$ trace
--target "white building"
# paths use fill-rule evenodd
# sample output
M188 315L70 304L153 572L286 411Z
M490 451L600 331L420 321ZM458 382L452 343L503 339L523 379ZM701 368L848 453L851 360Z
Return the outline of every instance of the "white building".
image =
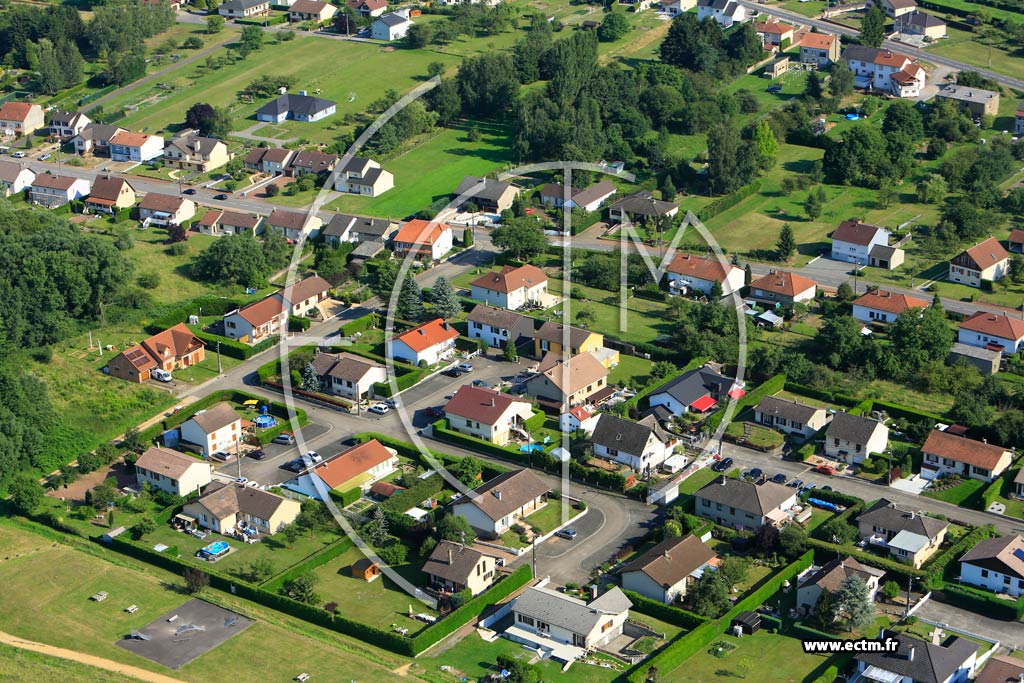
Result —
M674 294L688 294L694 292L710 295L716 283L721 287L723 296L728 296L744 287L745 271L733 264L724 264L714 257L701 257L679 252L666 269L666 276L669 281L670 292Z
M831 259L862 265L870 265L870 251L876 246L887 246L890 235L889 231L880 227L866 224L857 219L842 221L832 235Z
M844 50L843 57L854 74L856 86L889 94L903 98L918 98L926 84L926 72L908 56L888 50L858 45L850 45Z
M982 311L978 311L961 323L958 332L958 339L959 343L982 348L996 348L1006 354L1018 353L1024 345L1024 321L1009 317L1005 314L999 314Z
M529 304L540 306L547 294L548 277L541 269L527 263L518 267L506 265L499 271L486 273L471 283L471 297L488 305L511 310L518 310Z
M1002 474L1012 463L1013 455L1010 451L1000 446L951 434L945 431L933 430L922 447L923 459L921 469L921 477L929 480L955 474L965 479L975 479L990 483Z
M950 261L948 280L979 288L982 281L997 281L1003 279L1009 271L1009 255L996 238L990 238L960 253Z
M1006 594L1016 598L1024 594L1024 537L1016 535L983 540L966 553L960 560L960 579L962 583L980 587L998 594Z
M749 19L746 8L733 0L697 0L698 20L703 20L707 18L712 18L724 28L730 27L734 24L743 23Z
M5 161L0 161L0 194L5 197L22 192L31 186L37 175L28 168L24 167L17 163Z
M514 623L502 634L508 639L550 652L552 658L569 663L583 656L586 650L600 648L621 635L632 604L617 586L587 603L552 589L537 586L527 588L512 604Z
M843 412L835 414L826 432L825 445L825 452L827 456L852 464L859 464L873 454L884 453L887 446L889 429L881 422Z
M470 312L467 321L468 337L476 339L482 339L492 348L504 348L508 343L516 344L522 339L533 339L534 333L534 319L502 308L479 304Z
M930 305L928 301L900 293L878 289L874 289L855 299L852 304L852 315L856 320L866 323L891 323L902 313L911 309L918 309L922 311Z
M652 414L638 422L630 421L608 413L602 413L599 418L591 436L595 456L614 461L627 466L639 473L657 469L673 452L679 442L678 438L664 430Z
M151 487L182 497L190 495L212 481L212 465L207 461L200 460L186 454L160 447L150 447L137 459L135 466L136 480L139 490L147 482Z
M326 393L349 399L363 401L374 397L373 388L376 383L387 382L387 368L382 364L364 357L345 352L339 354L325 353L317 353L312 362L315 371L320 381L322 390Z
M476 531L492 537L502 534L525 517L547 504L547 495L551 487L530 470L524 469L506 472L493 478L469 492L451 505L452 513L465 518Z
M388 341L390 357L414 365L422 363L432 366L450 358L456 353L455 342L459 333L441 317L419 325L395 337Z
M408 17L398 13L389 13L379 17L371 24L371 35L373 39L384 41L392 41L404 38L413 23Z
M241 419L228 402L221 402L205 410L200 411L180 426L180 436L182 441L199 447L203 455L208 457L217 452L234 453L241 440Z

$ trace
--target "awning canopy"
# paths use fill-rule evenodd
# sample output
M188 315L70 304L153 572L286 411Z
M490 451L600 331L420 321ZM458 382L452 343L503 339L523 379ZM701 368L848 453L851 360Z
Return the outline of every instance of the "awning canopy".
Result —
M690 404L690 408L699 412L704 412L715 406L717 402L711 395L704 395Z
M734 386L728 393L728 396L733 399L738 399L744 396L746 392L743 388L738 386Z
M900 674L885 670L873 665L869 665L863 672L863 676L868 679L873 681L877 681L881 683L896 683L904 677Z

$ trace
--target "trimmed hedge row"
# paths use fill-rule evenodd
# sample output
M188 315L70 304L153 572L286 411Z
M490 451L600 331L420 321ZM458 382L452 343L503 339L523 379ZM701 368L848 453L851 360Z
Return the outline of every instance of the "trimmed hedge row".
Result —
M956 561L972 548L983 540L996 536L997 532L993 525L987 525L973 529L962 537L946 551L934 556L928 564L926 580L934 585L949 579L956 579L952 576L946 577L947 569Z
M698 219L704 222L724 211L738 204L745 199L761 190L761 180L756 180L712 202L697 212Z
M485 607L504 599L533 579L532 568L527 562L482 593L467 602L437 622L421 631L412 638L413 652L418 655L480 615Z
M760 617L762 628L772 628L778 631L782 629L782 620L776 617L766 614L762 614Z
M223 315L240 307L242 302L224 297L204 296L188 300L169 309L145 327L146 331L153 335L179 323L187 323L189 315L198 315L201 309L204 315Z
M1012 483L1016 475L1021 470L1013 465L1018 464L1022 461L1018 459L1017 463L1013 463L1005 472L982 490L980 498L981 500L981 505L980 509L986 510L991 503L996 501L1001 496L1003 491L1012 487Z
M333 489L329 490L329 496L342 508L349 506L360 499L362 495L362 488L356 487L343 492L339 492Z
M379 320L375 313L371 313L345 323L339 329L339 335L343 337L350 337L359 332L363 332L375 325L373 324Z
M815 489L810 492L810 496L816 499L837 504L842 505L848 509L855 506L863 507L866 503L862 499L834 490L830 491Z
M401 456L409 458L426 467L433 467L429 462L424 461L423 455L415 445L380 433L367 432L356 434L355 438L362 443L375 438L384 445L395 449ZM485 480L492 478L508 471L508 469L485 461L480 461L482 466L482 475ZM463 458L428 449L429 453L446 467L450 467L460 463Z
M223 355L240 360L246 360L260 353L277 345L281 338L277 336L272 336L254 345L249 345L230 339L202 331L198 326L191 326L191 331L211 349L216 349L219 343L220 351Z
M503 459L514 460L517 456L517 452L508 448L448 429L448 418L442 418L433 424L432 431L434 437L442 441L471 450L477 451Z
M995 594L968 586L949 583L941 591L944 601L967 610L1002 620L1011 621L1017 621L1024 617L1024 596L1013 602L998 598Z
M812 547L831 552L838 556L850 556L867 565L902 575L903 577L912 576L916 578L923 578L928 574L924 570L916 569L911 565L880 557L862 550L835 544L815 538L807 538L807 544Z
M402 375L397 374L399 365L395 362L392 366L396 368L395 383L399 392L403 391L413 386L422 379L424 372L418 368L414 368ZM388 397L392 396L392 391L390 382L379 382L374 384L372 390L375 396Z
M843 640L839 636L815 629L800 622L794 622L790 628L794 636L806 641L811 640L832 640L830 641ZM762 621L766 618L762 615Z
M933 423L943 421L943 417L934 413L923 411L910 407L904 405L882 400L873 400L872 410L881 410L886 412L889 417L900 418L916 421L927 421Z
M843 405L849 407L855 406L858 402L851 397L831 392L818 390L810 387L792 382L787 382L785 386L785 390L790 392L819 400Z
M279 575L268 580L260 586L266 590L276 592L288 582L321 566L345 553L353 547L353 541L346 536L331 544L299 563L289 568Z
M786 374L780 373L763 382L756 388L745 395L737 401L736 409L733 415L739 415L740 411L750 406L755 406L765 397L773 395L783 390L786 384ZM723 419L728 406L727 405L708 418L705 424L705 429L712 431L716 430Z
M544 424L547 419L547 415L541 411L539 411L524 421L524 427L531 432L536 431L543 428Z
M633 591L623 590L633 604L633 610L638 612L685 629L691 630L708 621L707 618L677 607L666 605L659 601L654 600Z
M443 489L444 481L442 475L438 474L418 481L412 486L405 490L397 492L387 500L380 503L378 507L383 511L399 514L422 501L439 493Z

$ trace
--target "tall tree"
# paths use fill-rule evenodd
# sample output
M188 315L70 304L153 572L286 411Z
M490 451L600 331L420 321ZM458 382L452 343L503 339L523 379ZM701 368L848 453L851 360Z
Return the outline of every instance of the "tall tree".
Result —
M759 167L764 170L768 170L775 165L778 145L774 132L766 119L762 119L755 127L753 140L757 150L757 162Z
M509 108L516 100L519 88L519 82L511 56L506 53L494 51L465 60L460 67L456 78L462 100L464 113L471 116L492 117Z
M850 632L863 628L871 623L874 615L874 611L869 589L864 581L856 576L850 576L841 583L835 597L835 604L838 612L846 616L848 623L848 628Z
M756 173L756 152L751 145L743 144L737 130L725 122L711 128L708 133L708 171L713 191L723 194L731 192L751 181Z
M262 28L258 26L244 26L240 39L241 44L251 51L256 51L262 47L264 38L264 33Z
M819 597L814 606L811 616L812 623L818 628L824 630L831 629L836 617L836 610L833 593L826 589L821 591Z
M844 60L841 59L833 63L830 71L829 90L831 95L836 99L840 99L853 93L855 81L853 73Z
M437 86L427 94L426 99L430 110L436 113L438 117L437 121L439 125L447 127L459 116L462 108L462 103L457 84L453 78L442 78Z
M624 12L618 11L612 11L606 15L597 30L599 39L603 42L614 42L624 37L630 31L631 27L630 23Z
M693 589L692 596L693 609L697 613L707 617L716 617L723 613L729 607L728 590L725 582L718 572L704 572Z
M518 260L535 256L543 252L547 245L547 238L538 222L532 217L527 216L522 218L514 218L502 222L501 226L493 230L491 235L492 243L509 255Z
M814 101L822 100L823 92L821 81L816 72L812 71L808 75L805 84L803 96L807 99Z
M320 381L312 361L304 367L302 374L302 384L301 389L310 392L320 392L322 388Z
M867 11L861 21L860 42L864 45L875 48L881 47L885 37L885 15L876 3Z
M797 248L797 244L793 230L789 223L785 223L782 227L779 237L777 241L775 250L777 258L781 261L788 261L796 252ZM749 270L749 263L747 267Z
M451 319L463 312L462 305L454 288L448 280L442 275L437 279L432 290L432 301L435 313L445 319Z
M403 282L400 290L395 313L401 319L416 322L422 320L425 316L425 311L422 299L422 292L419 286L412 277L407 276Z

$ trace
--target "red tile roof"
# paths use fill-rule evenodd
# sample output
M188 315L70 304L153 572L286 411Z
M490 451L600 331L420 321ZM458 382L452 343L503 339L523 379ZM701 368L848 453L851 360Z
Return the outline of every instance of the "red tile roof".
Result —
M422 245L431 245L438 240L444 231L450 229L447 224L417 219L406 222L393 238L395 243Z
M982 333L991 336L1015 341L1024 338L1024 321L1015 318L1011 318L1004 314L998 314L982 311L978 311L961 323L960 328Z
M240 316L251 324L258 327L268 322L277 316L282 315L288 310L288 305L282 302L278 297L271 295L239 310L238 312Z
M185 355L205 345L184 323L179 323L174 326L154 335L142 342L143 347L152 355L159 359L173 358Z
M1024 230L1020 229L1012 229L1008 240L1010 244L1024 244ZM1020 114L1024 116L1024 113Z
M925 454L931 454L991 470L995 469L1003 455L1008 450L1003 447L949 434L943 431L933 430L920 450Z
M667 272L680 275L684 275L707 281L724 283L728 273L732 266L724 266L718 259L701 257L683 253L678 253L667 268Z
M768 21L770 22L756 22L755 26L757 33L766 33L780 35L789 32L794 31L795 27L784 23Z
M400 340L411 349L418 353L438 344L458 337L458 332L440 317L431 321L426 322L400 335L396 336L394 340Z
M507 293L524 288L531 288L543 282L546 283L548 279L547 275L539 268L528 263L519 267L505 265L500 271L486 273L472 282L470 286L475 286L492 291Z
M465 385L459 388L444 408L446 415L455 415L492 426L506 411L513 404L520 403L530 408L530 402L515 398L508 394L485 388Z
M187 200L185 198L176 196L150 192L140 202L139 207L142 209L167 213L175 213Z
M832 34L806 33L801 41L801 47L806 47L810 49L830 50L838 37Z
M926 308L930 303L922 299L891 291L877 289L868 292L860 297L853 301L853 305L857 305L876 310L897 314L901 313L911 308Z
M912 61L909 57L903 54L894 52L887 50L878 50L873 60L875 64L899 68L903 68L908 63Z
M393 453L375 439L373 439L349 449L316 466L313 471L321 478L328 487L334 489L394 457Z
M886 229L863 223L858 219L849 219L841 222L832 235L832 241L840 241L865 246L871 243L878 231Z
M22 102L5 102L0 108L0 120L24 122L29 115L33 106L39 106L30 103Z
M756 279L751 282L750 289L758 289L786 296L793 297L816 286L816 282L803 276L785 271L774 271L768 274Z
M110 140L110 144L123 145L133 147L139 147L155 136L149 134L124 131L116 134Z
M974 262L981 271L1010 257L997 239L993 237L986 240L964 251Z

